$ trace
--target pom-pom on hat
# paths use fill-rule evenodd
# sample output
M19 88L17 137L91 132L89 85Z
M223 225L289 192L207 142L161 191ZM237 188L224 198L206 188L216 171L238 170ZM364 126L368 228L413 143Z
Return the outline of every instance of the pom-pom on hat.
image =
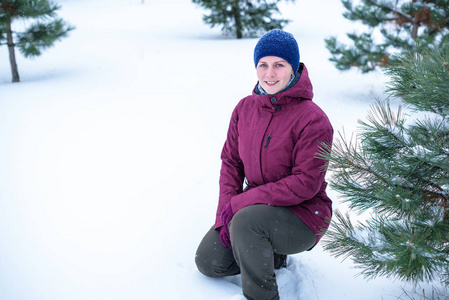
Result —
M292 67L295 72L299 69L300 57L298 44L293 35L287 32L277 29L268 32L261 37L256 45L254 52L254 62L257 69L257 64L261 58L268 56L276 56L285 59Z

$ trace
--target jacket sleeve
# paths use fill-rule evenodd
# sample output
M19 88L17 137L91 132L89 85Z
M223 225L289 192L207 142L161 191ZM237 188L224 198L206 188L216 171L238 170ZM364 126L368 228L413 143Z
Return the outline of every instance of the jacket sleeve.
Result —
M322 142L332 145L333 133L333 129L326 115L316 115L316 117L312 118L304 128L298 140L295 145L292 154L293 164L291 174L275 182L268 183L251 189L232 198L232 208L234 213L247 206L261 203L276 206L292 206L311 199L319 193L325 186L325 161L316 157Z
M220 216L223 208L231 199L233 197L241 193L243 189L244 171L243 163L239 155L238 146L238 109L239 105L233 111L225 143L222 150L221 156L222 164L220 173L219 186L220 190L219 199L216 215L215 225L214 228L216 229L223 226Z

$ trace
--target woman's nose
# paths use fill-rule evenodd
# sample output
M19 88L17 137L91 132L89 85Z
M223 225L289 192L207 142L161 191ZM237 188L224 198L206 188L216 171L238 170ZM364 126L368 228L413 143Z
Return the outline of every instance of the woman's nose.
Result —
M275 75L275 72L273 68L268 68L267 72L267 76L272 77Z

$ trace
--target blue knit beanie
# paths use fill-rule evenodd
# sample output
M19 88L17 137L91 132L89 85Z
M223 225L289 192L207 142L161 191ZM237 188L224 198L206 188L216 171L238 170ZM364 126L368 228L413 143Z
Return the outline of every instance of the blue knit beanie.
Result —
M261 37L256 45L254 52L254 62L257 69L257 64L261 58L268 56L276 56L285 59L292 67L295 73L298 70L300 62L300 57L298 44L293 35L287 32L277 29L268 32Z

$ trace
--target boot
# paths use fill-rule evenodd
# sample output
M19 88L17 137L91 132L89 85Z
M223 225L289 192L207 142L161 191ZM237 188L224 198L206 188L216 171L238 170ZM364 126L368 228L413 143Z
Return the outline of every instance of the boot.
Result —
M274 268L277 269L283 268L287 267L287 255L285 255L274 253Z

